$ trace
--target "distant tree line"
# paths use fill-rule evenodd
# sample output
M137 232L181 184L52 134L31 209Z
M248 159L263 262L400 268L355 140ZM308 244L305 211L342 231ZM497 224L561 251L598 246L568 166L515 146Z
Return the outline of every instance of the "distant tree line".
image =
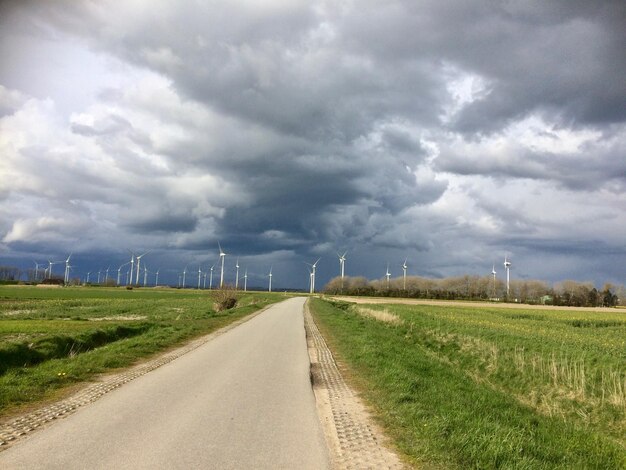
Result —
M611 307L626 302L626 291L623 286L617 287L607 283L600 291L590 282L581 282L568 280L551 285L541 280L511 280L508 295L505 282L499 279L494 280L492 276L465 275L464 276L433 279L416 276L407 276L406 285L403 277L386 280L368 280L363 277L344 277L343 282L340 276L334 278L323 288L325 294L338 295L397 297L450 300L490 300L516 302L532 304L544 304L564 306Z
M45 276L45 271L43 267L36 269L32 268L22 269L12 266L0 266L0 282L9 283L25 282L34 283L43 282L47 280ZM55 281L59 280L63 281L63 275L53 273L51 279ZM79 279L72 279L72 283L79 283Z

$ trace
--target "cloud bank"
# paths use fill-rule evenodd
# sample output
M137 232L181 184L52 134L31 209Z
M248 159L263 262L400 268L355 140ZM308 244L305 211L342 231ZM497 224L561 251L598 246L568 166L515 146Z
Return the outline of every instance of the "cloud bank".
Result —
M304 262L322 256L318 280L338 274L337 251L349 251L346 267L350 274L383 277L388 261L399 276L401 262L408 257L411 273L435 276L488 272L508 254L520 277L624 282L626 223L626 52L626 7L621 1L488 2L370 1L192 2L137 2L18 2L3 5L0 17L0 255L7 259L40 259L74 251L82 254L84 270L126 260L126 250L154 249L153 262L181 270L186 264L214 264L218 241L249 264L260 282L273 263L275 286L304 287L309 280Z

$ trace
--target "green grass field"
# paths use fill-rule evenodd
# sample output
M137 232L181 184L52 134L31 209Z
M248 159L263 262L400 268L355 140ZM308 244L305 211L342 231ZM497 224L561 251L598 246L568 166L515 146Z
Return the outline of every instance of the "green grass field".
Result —
M607 313L545 310L413 305L356 305L312 299L311 305L317 324L341 362L347 366L354 385L360 390L400 450L417 465L447 468L522 468L526 469L571 468L626 469L626 311Z
M118 368L129 366L141 359L222 327L269 304L283 299L283 294L253 293L240 293L238 307L219 313L215 312L209 291L160 289L70 288L45 288L14 286L0 286L0 415L16 412L23 406L56 396L73 384L90 380L96 375Z

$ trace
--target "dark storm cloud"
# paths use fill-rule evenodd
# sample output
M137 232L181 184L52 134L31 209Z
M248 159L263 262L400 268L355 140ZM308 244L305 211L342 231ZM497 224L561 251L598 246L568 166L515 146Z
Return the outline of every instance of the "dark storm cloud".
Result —
M590 149L586 152L568 153L561 154L544 152L535 152L526 148L515 148L507 151L506 160L497 155L457 153L453 151L440 155L436 160L435 165L439 170L464 175L481 175L499 178L524 178L542 181L556 182L569 190L580 191L588 191L611 187L623 191L626 184L626 160L618 156L626 155L625 141L616 140L596 149Z
M0 170L12 175L13 187L0 184L0 195L17 203L0 209L5 243L15 244L35 233L59 230L61 215L50 221L29 197L44 199L55 207L67 199L76 224L95 221L93 246L102 231L131 243L173 247L180 252L213 249L218 238L229 244L229 250L251 256L271 252L285 264L299 256L314 257L360 243L382 268L388 252L401 259L412 255L422 263L422 272L445 273L480 266L489 252L514 245L527 256L559 255L559 240L579 236L583 247L594 250L596 237L579 221L585 218L608 233L600 240L610 250L624 230L617 221L625 209L619 201L626 186L626 80L626 6L623 1L477 1L241 2L29 2L4 11L2 61L11 66L0 72L0 119L13 139L3 148L12 155L0 163ZM560 217L557 223L542 217L542 204L552 204ZM562 215L568 208L591 201L578 218ZM516 189L493 198L494 186L506 182ZM71 50L68 56L41 57L42 51ZM27 46L25 54L15 56L16 45ZM507 228L515 229L520 238L507 237ZM93 97L74 97L88 88ZM78 71L72 59L86 65Z

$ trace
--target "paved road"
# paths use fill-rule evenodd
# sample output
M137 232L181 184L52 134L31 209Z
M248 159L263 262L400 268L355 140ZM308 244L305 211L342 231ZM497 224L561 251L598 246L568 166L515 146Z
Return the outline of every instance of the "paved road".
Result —
M209 342L190 353L126 385L79 411L0 453L0 468L5 469L121 469L265 469L323 469L329 467L329 456L317 414L309 377L309 367L302 313L304 298L295 298L276 305L249 321Z

